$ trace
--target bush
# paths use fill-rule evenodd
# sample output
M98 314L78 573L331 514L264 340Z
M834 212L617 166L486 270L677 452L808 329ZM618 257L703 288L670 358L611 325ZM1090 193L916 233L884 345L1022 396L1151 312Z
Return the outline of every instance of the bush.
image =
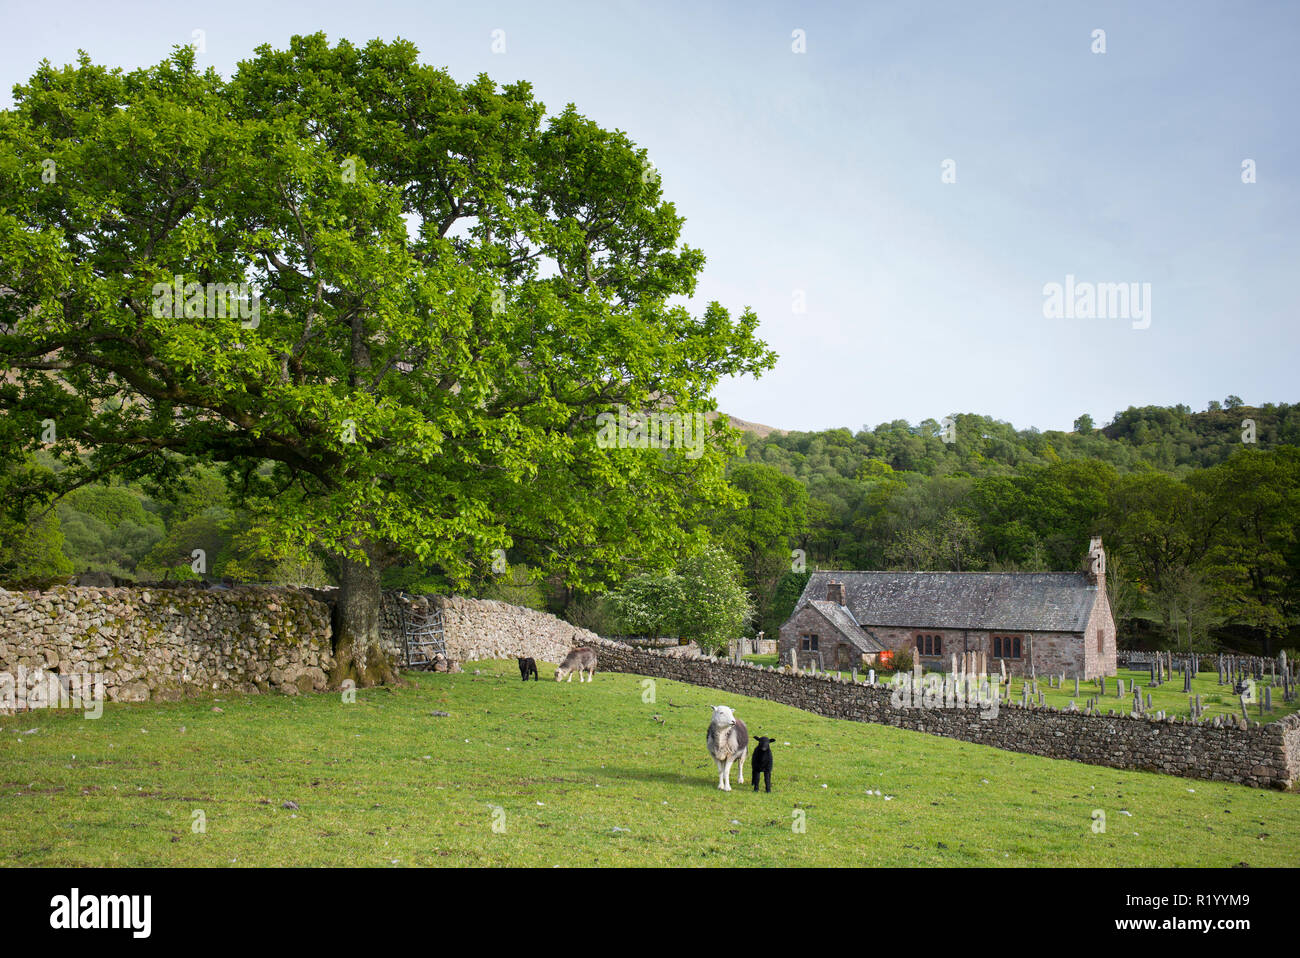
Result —
M586 629L602 636L618 634L618 626L614 612L606 596L600 595L589 595L574 600L564 611L564 618L576 627Z
M895 650L892 660L894 670L898 673L911 672L914 666L914 657L912 648L903 648L905 649Z
M482 583L478 590L477 598L498 600L508 604L547 612L546 596L538 582L539 577L527 564L518 563L510 566L508 572Z

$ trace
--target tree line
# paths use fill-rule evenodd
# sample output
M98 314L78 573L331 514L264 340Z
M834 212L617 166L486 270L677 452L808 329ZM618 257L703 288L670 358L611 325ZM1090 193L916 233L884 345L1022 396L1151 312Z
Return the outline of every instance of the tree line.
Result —
M771 474L758 486L787 489L784 497L767 495L768 517L787 511L786 524L798 528L782 545L804 553L809 568L979 571L1069 571L1081 568L1090 535L1102 534L1108 551L1111 585L1123 639L1203 650L1225 643L1275 650L1295 640L1300 597L1300 451L1297 447L1300 407L1272 404L1254 409L1231 397L1195 414L1185 406L1129 408L1099 430L1083 416L1072 433L1020 430L978 415L961 415L911 426L898 421L853 433L846 429L754 437L733 474L765 469ZM761 560L753 554L745 566L750 584L769 598L758 620L769 632L788 616L802 573L774 548ZM795 485L807 493L802 514Z

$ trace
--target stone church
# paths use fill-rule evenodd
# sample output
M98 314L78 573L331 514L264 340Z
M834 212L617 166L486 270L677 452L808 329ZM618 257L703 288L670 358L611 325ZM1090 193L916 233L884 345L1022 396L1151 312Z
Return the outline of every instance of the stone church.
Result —
M960 662L964 653L983 653L990 673L998 672L1000 659L1009 674L1058 674L1084 679L1117 674L1116 633L1105 586L1105 556L1099 536L1091 540L1085 571L1068 573L1022 573L821 571L813 573L789 620L780 629L778 652L781 665L790 664L794 655L800 667L814 664L823 669L846 669L875 661L881 651L911 648L924 670L949 671L954 654Z

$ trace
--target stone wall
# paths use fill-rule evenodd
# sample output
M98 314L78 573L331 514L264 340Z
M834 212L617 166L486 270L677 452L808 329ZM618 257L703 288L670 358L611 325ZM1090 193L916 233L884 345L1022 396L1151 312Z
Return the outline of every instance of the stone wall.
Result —
M210 590L195 588L105 588L59 587L45 592L11 592L0 589L0 670L12 684L20 674L31 684L52 674L64 677L102 673L105 697L110 701L170 700L214 689L295 692L325 689L332 662L329 608L302 591L256 587Z
M1258 787L1284 787L1300 777L1300 713L1268 725L1243 728L1235 724L1219 728L1182 719L1102 715L1044 707L1024 707L1000 703L995 717L983 718L978 708L901 708L892 704L893 690L886 686L703 659L688 659L628 648L601 640L598 651L599 669L670 679L774 701L829 717L879 723L1009 750L1118 768L1146 770L1202 779L1236 782Z
M583 645L593 646L604 641L595 633L577 627L550 614L493 600L474 599L453 596L436 599L442 614L448 650L452 658L460 661L484 659L511 659L522 656L558 664L572 647Z
M504 659L527 656L557 664L572 646L582 644L597 650L598 672L617 671L670 679L773 701L834 718L873 722L1046 757L1259 786L1286 786L1300 778L1300 713L1261 727L1236 724L1215 727L1186 720L1100 714L1000 703L995 716L983 717L980 707L900 708L890 687L701 658L695 649L644 650L609 641L548 614L491 600L433 597L443 616L448 653L457 660ZM227 590L63 587L45 592L0 592L0 676L101 673L108 701L167 699L218 689L295 692L325 689L332 662L329 605L302 590L242 587ZM398 617L391 600L384 601L385 631L390 637Z
M1284 787L1300 778L1300 712L1268 725L1243 727L1234 722L1217 727L1178 718L1099 714L999 702L995 716L986 707L902 708L894 704L895 694L889 686L703 658L692 649L649 650L612 642L547 614L494 601L454 597L437 599L443 610L449 653L462 660L526 656L557 663L574 644L588 645L597 651L599 672L615 671L664 678L770 700L833 718L874 722L1014 751L1119 768L1146 770L1201 779L1236 782L1258 787Z

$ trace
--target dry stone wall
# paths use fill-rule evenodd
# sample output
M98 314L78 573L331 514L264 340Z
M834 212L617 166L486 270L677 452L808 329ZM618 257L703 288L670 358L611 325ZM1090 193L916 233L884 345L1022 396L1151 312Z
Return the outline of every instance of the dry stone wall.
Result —
M596 649L599 669L675 680L778 702L833 718L879 723L1029 754L1119 768L1145 770L1201 779L1236 782L1257 787L1285 787L1300 778L1300 712L1264 726L1212 726L1184 719L1100 714L999 702L995 715L989 707L897 707L891 687L700 657L697 651L640 649L602 638L546 614L493 601L457 598L441 599L449 651L458 659L514 658L521 655L556 662L576 643Z
M1258 787L1285 787L1300 777L1300 712L1264 726L1218 728L1185 720L1103 715L1052 708L999 704L996 716L981 717L991 709L945 707L897 708L890 686L742 665L716 660L673 657L601 641L598 648L599 669L665 678L774 701L833 718L874 722L1019 752L1119 768L1153 771L1200 779L1235 782Z
M580 628L550 614L497 601L449 596L436 599L441 610L449 655L455 660L510 659L522 656L558 664L571 648L584 645L593 646L604 641L596 633Z
M558 663L575 644L596 648L599 671L616 671L674 680L770 700L834 718L878 723L1046 757L1258 786L1286 787L1300 778L1300 712L1264 726L1210 726L1181 719L1102 715L1000 702L994 716L987 707L898 707L890 687L703 658L694 649L644 650L607 640L546 613L494 601L451 597L429 597L442 612L448 653L457 660L531 658ZM27 677L101 674L108 701L167 699L219 689L294 693L325 689L332 661L330 605L303 590L238 587L229 590L63 587L44 592L0 592L0 678ZM383 612L388 648L399 614L387 598Z
M20 676L30 690L53 676L102 675L104 696L110 701L174 700L186 695L221 689L294 693L326 689L328 671L332 666L330 611L325 604L298 590L243 586L225 590L61 587L42 592L0 591L0 668L13 692Z

